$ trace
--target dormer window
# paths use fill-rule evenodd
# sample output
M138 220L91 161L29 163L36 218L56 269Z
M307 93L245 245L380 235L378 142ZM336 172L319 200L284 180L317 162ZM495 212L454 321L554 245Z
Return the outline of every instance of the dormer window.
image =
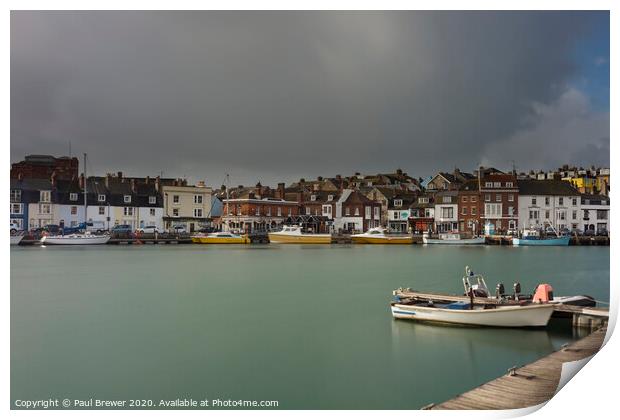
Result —
M329 196L328 194L328 201L333 201L334 197L334 196L330 194Z
M78 199L78 194L76 193L70 193L70 201L77 201Z
M403 202L402 199L395 199L394 201L394 205L395 207L399 207L402 206Z
M506 187L509 188L513 188L513 182L506 182Z
M317 199L316 195L312 194L314 195L311 195L310 200L314 202L315 200L316 202L316 197Z
M493 185L494 188L500 188L501 186L501 182L494 182Z
M493 187L493 183L491 182L485 182L485 187L490 188L492 188Z
M131 203L131 195L124 195L124 203Z
M106 198L105 194L98 194L98 199L97 197L98 202L105 202Z
M149 196L149 204L156 204L156 196Z

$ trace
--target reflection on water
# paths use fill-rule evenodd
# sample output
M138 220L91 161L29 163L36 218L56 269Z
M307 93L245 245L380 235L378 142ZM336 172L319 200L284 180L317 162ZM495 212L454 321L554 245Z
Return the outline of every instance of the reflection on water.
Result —
M461 275L465 264L484 274L489 285L502 280L506 285L518 279L527 289L542 281L550 281L558 295L585 293L607 301L609 294L609 248L589 247L532 250L512 247L478 247L470 248L322 245L197 246L193 245L157 246L132 246L19 248L11 249L11 399L74 398L126 399L131 398L162 399L189 398L278 399L282 408L361 408L406 409L442 401L505 373L508 368L535 360L585 333L571 328L569 321L553 321L549 328L532 330L453 327L392 320L388 304L393 289L406 285L421 290L462 293Z

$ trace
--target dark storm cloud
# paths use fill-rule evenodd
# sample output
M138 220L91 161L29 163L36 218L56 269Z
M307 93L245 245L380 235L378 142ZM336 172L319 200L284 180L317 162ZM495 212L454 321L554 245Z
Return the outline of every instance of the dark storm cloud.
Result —
M400 166L417 176L456 165L470 170L485 159L502 168L512 159L527 167L531 150L498 151L496 145L524 130L535 111L533 104L553 104L563 95L575 70L572 53L575 44L600 16L593 13L281 12L12 12L11 21L11 159L17 160L30 153L66 154L71 140L74 153L87 152L97 172L122 170L130 174L153 174L163 170L165 175L205 178L215 186L227 171L241 182L289 180L312 175L387 170ZM588 145L580 144L571 154Z

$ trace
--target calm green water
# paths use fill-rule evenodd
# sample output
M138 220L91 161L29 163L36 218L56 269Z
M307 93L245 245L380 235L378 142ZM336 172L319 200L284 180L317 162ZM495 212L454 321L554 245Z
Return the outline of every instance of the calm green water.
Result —
M530 362L579 337L579 332L558 322L546 330L515 330L435 326L392 320L388 306L392 289L405 285L420 290L462 293L461 279L465 264L484 274L490 289L500 280L508 287L517 279L528 293L539 282L550 282L558 295L587 293L602 301L609 301L609 247L551 247L547 248L407 246L299 245L220 246L206 245L59 247L11 247L11 404L17 399L151 399L155 401L178 398L211 399L278 400L280 408L415 409L432 402L440 402L504 373L512 366Z

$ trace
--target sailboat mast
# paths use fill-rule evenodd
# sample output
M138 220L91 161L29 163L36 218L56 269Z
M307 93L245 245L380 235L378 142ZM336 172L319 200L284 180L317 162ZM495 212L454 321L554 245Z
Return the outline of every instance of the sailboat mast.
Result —
M87 225L86 226L87 221L87 180L86 165L86 161L87 155L88 154L84 153L84 227L86 231Z
M226 174L226 202L225 215L227 222L227 231L230 231L230 227L228 222L229 210L228 212L229 206L229 201L228 203L229 197L229 174Z

